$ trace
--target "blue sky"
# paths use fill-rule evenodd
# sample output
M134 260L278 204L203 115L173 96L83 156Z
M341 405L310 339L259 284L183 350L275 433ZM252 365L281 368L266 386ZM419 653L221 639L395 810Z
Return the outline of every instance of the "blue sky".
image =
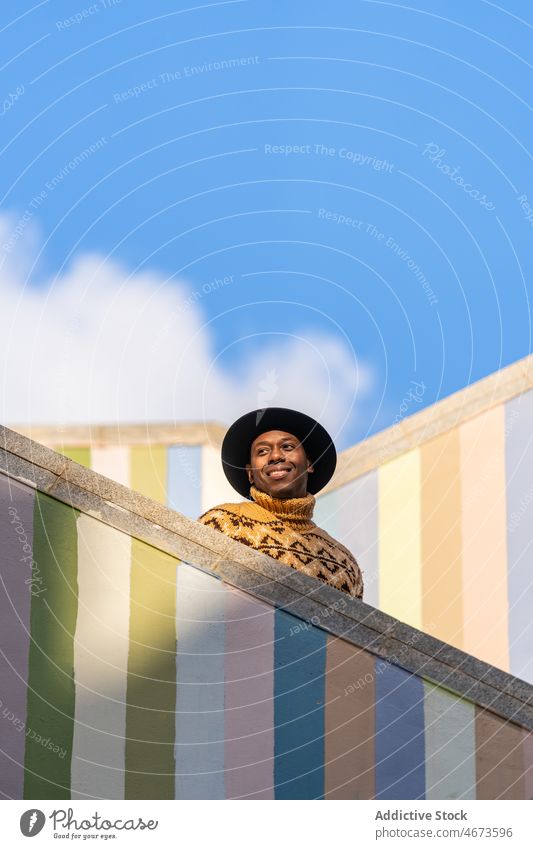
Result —
M413 386L424 387L400 415L409 414L528 354L531 348L530 291L533 235L533 171L530 151L533 13L529 2L391 2L267 3L257 0L223 3L50 2L2 8L3 76L0 260L3 268L3 421L58 421L216 418L225 421L263 403L299 406L323 418L342 448L396 421Z

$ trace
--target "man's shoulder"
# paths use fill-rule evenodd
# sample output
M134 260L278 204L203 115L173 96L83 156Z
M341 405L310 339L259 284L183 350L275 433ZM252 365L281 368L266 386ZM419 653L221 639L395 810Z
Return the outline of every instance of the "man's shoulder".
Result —
M203 513L198 519L198 521L206 524L214 520L219 519L225 516L230 516L234 517L245 516L249 513L248 509L251 503L247 501L243 502L237 503L225 503L217 505Z

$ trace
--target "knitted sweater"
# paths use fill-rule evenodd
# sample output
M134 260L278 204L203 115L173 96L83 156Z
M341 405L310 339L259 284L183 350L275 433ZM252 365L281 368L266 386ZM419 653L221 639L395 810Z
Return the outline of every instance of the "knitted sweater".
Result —
M363 582L359 566L350 551L321 529L311 520L315 504L315 497L308 493L304 498L277 499L252 486L249 492L253 501L236 504L226 503L209 510L198 518L200 522L215 529L236 540L262 552L281 562L320 580L355 597L362 598Z

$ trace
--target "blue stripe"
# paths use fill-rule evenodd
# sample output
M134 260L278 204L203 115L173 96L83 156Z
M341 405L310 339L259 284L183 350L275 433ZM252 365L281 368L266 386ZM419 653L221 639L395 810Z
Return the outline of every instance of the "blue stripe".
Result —
M336 539L340 540L341 528L341 511L343 508L343 503L340 496L341 490L337 489L318 497L317 495L313 518L317 525L325 530Z
M170 508L179 512L192 519L197 519L202 512L201 495L201 446L177 445L168 447L167 454L167 504Z
M533 620L531 614L533 607L533 520L533 435L532 431L533 411L533 392L531 391L505 404L505 419L506 444L505 448L507 515L508 577L510 673L533 683Z
M376 799L425 799L424 697L423 680L391 664L384 665L380 660L380 671L375 677L376 713Z
M274 678L275 768L275 799L313 799L322 798L324 793L324 705L325 695L326 633L283 611L276 610L275 617Z

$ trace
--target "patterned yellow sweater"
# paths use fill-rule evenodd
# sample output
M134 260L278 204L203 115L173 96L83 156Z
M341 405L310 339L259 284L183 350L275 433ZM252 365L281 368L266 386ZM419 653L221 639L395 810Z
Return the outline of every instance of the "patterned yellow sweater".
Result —
M276 499L252 486L250 492L253 501L236 504L228 503L220 505L206 512L199 518L200 522L215 529L236 540L262 552L287 565L299 570L355 597L362 598L363 582L359 566L350 551L321 529L311 520L315 504L315 497L308 493L304 498Z

